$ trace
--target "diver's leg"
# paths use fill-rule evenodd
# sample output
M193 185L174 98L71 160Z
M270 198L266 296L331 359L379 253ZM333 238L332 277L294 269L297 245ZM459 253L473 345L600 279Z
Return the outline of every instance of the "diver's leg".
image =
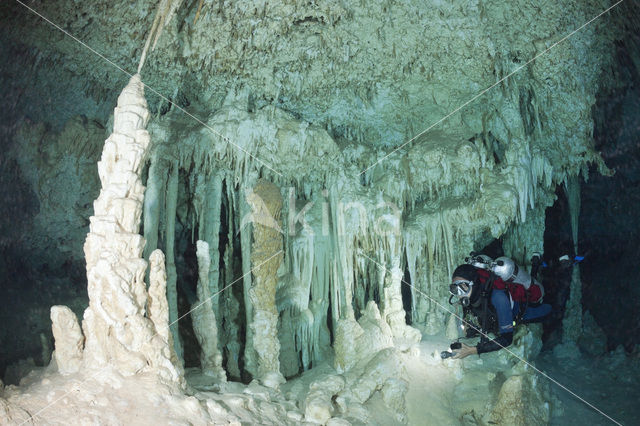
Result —
M551 311L551 305L547 304L543 304L534 307L530 306L528 307L523 317L523 323L527 323L542 322L545 318Z
M506 292L507 291L494 290L491 295L491 303L495 308L498 319L499 331L500 334L507 333L511 333L513 330L513 317L510 299Z

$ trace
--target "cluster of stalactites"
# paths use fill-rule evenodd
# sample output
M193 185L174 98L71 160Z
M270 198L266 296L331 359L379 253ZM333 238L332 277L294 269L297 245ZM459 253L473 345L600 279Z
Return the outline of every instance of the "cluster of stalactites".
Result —
M384 315L386 284L398 281L395 277L408 268L410 282L399 281L411 289L411 320L436 331L444 326L442 303L446 301L446 282L455 266L471 251L526 223L529 215L535 216L551 202L557 172L532 138L540 136L540 116L536 109L532 117L533 134L516 139L498 154L480 135L469 142L441 132L431 132L407 148L407 152L388 158L359 177L357 168L338 155L339 150L325 132L298 121L276 108L266 108L254 113L226 105L208 120L206 129L197 128L178 145L166 140L154 156L149 174L149 195L149 217L166 216L165 229L174 232L177 171L182 169L192 174L190 187L194 194L194 229L200 239L203 231L212 251L217 245L213 231L206 231L212 182L224 182L229 233L240 234L245 288L251 287L251 233L244 222L251 212L244 196L260 176L278 185L285 199L285 211L290 208L287 193L291 184L301 200L316 202L316 208L304 213L309 229L300 226L290 231L286 219L283 224L285 265L280 275L277 302L279 315L285 315L303 370L324 356L319 347L325 343L323 327L330 309L333 330L340 319L357 316L370 300L376 300ZM399 235L394 239L378 228L381 201L397 207ZM174 283L173 236L167 233L169 288ZM340 212L340 205L359 203L364 206L365 214ZM154 194L167 193L161 213L155 212ZM245 350L245 368L257 372L252 353ZM252 314L252 305L245 295L247 322ZM324 154L326 167L318 169L317 154ZM157 220L150 218L151 232L157 234ZM214 264L209 281L214 284L218 273ZM249 330L244 346L253 346ZM157 170L170 169L168 179ZM223 257L234 251L232 247L224 250ZM147 210L145 206L145 237L147 230ZM219 208L221 203L218 198L212 207Z

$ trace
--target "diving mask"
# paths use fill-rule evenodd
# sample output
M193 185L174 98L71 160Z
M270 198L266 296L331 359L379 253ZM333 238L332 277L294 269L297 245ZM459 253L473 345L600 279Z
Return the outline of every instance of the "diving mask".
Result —
M470 302L470 298L472 290L473 285L473 281L467 280L455 280L450 286L450 292L452 296L457 296L461 304L465 307L469 306Z

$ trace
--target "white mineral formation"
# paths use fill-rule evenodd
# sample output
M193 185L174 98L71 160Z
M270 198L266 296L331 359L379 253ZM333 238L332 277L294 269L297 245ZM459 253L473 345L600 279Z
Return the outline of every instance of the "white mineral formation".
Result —
M172 363L168 339L162 336L166 332L164 324L156 326L153 321L145 316L148 297L144 280L147 263L143 258L144 239L139 234L144 188L140 179L141 166L150 141L149 135L145 129L149 116L142 83L139 75L134 75L119 97L114 113L113 132L105 143L98 170L102 186L99 197L94 203L94 212L84 248L87 266L89 305L84 315L83 328L86 340L84 359L87 368L98 368L108 364L124 375L131 375L143 371L152 370L169 383L180 383L182 379L179 369ZM154 315L164 309L154 307Z
M399 352L396 348L389 347L375 353L372 358L361 360L347 376L347 384L341 392L334 398L343 411L349 410L351 406L365 404L376 391L381 391L383 400L390 411L394 414L395 420L401 423L406 423L405 395L407 388L407 384L404 380L407 374Z
M386 237L386 243L379 250L380 253L385 253L389 258L391 268L384 271L384 295L383 316L390 327L394 336L394 341L397 347L405 349L421 340L421 334L419 330L407 325L406 320L406 312L404 309L401 291L403 272L400 266L402 254L402 240L400 232L400 222L393 227L396 231L391 232ZM399 222L400 218L392 216L388 221L395 221Z
M334 345L336 354L334 363L337 371L340 372L347 371L356 365L367 361L379 351L394 345L394 336L392 330L387 322L383 320L376 304L374 301L369 301L364 311L358 321L347 319L341 320L338 324Z
M309 387L310 391L307 396L304 402L305 416L306 421L325 425L335 412L335 407L332 400L334 395L337 395L345 386L345 380L342 376L334 375L330 375L322 378L311 383Z
M276 306L277 271L283 259L283 248L282 235L276 227L263 225L270 223L280 224L282 205L282 198L279 188L272 183L261 179L253 189L253 195L249 200L253 211L254 223L251 256L252 269L254 278L252 287L249 291L249 297L253 306L253 317L250 324L253 334L253 347L257 355L257 377L267 386L275 387L284 381L279 369L279 356L280 346L277 335L278 313Z
M204 241L198 240L196 244L196 254L198 262L198 283L197 292L198 298L196 303L192 307L191 315L195 334L201 349L200 359L203 372L208 375L215 377L220 381L226 381L226 374L222 366L222 355L218 346L218 332L215 314L212 301L212 296L209 285L209 274L210 260L209 245Z
M515 375L510 377L505 381L500 390L497 403L492 410L489 423L494 424L508 426L522 426L534 424L548 424L550 416L549 404L544 402L542 390L537 387L537 378L524 375Z
M80 369L82 362L82 355L84 340L81 329L76 316L67 306L52 306L50 314L52 323L52 330L55 341L55 349L54 356L58 369L61 374L75 373Z
M153 23L143 50L138 68L138 73L140 73L144 65L146 57L147 56L149 47L154 49L162 33L165 26L169 24L175 13L184 0L160 0Z
M182 365L175 351L173 341L173 336L170 331L169 320L169 311L166 293L167 285L166 286L167 279L165 263L165 257L161 250L157 249L151 253L149 261L149 276L150 284L148 292L149 297L148 306L148 315L155 327L157 334L165 341L170 353L171 360L173 364L183 376Z
M461 335L461 322L459 318L459 314L454 313L450 314L447 323L445 333L447 337L452 340L458 339Z

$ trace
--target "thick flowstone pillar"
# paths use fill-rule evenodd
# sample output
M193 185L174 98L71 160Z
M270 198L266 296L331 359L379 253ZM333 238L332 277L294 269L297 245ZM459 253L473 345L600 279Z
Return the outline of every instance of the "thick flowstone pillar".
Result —
M245 321L247 325L245 329L244 369L253 376L257 375L256 359L257 357L253 345L253 329L249 326L252 322L253 314L253 307L249 292L252 286L251 261L251 232L250 223L244 223L243 218L250 214L250 207L247 203L243 194L242 196L238 195L236 201L237 210L239 217L239 227L241 247L242 268L243 290L243 299L245 310Z
M251 252L252 273L254 278L252 287L248 290L250 302L253 307L253 313L250 325L253 335L253 347L257 355L257 377L264 384L271 387L276 387L285 380L279 370L279 356L280 346L277 334L278 312L276 306L276 297L277 271L283 260L283 240L281 232L281 214L283 202L279 188L272 183L264 180L259 180L248 199L253 211L253 242Z

